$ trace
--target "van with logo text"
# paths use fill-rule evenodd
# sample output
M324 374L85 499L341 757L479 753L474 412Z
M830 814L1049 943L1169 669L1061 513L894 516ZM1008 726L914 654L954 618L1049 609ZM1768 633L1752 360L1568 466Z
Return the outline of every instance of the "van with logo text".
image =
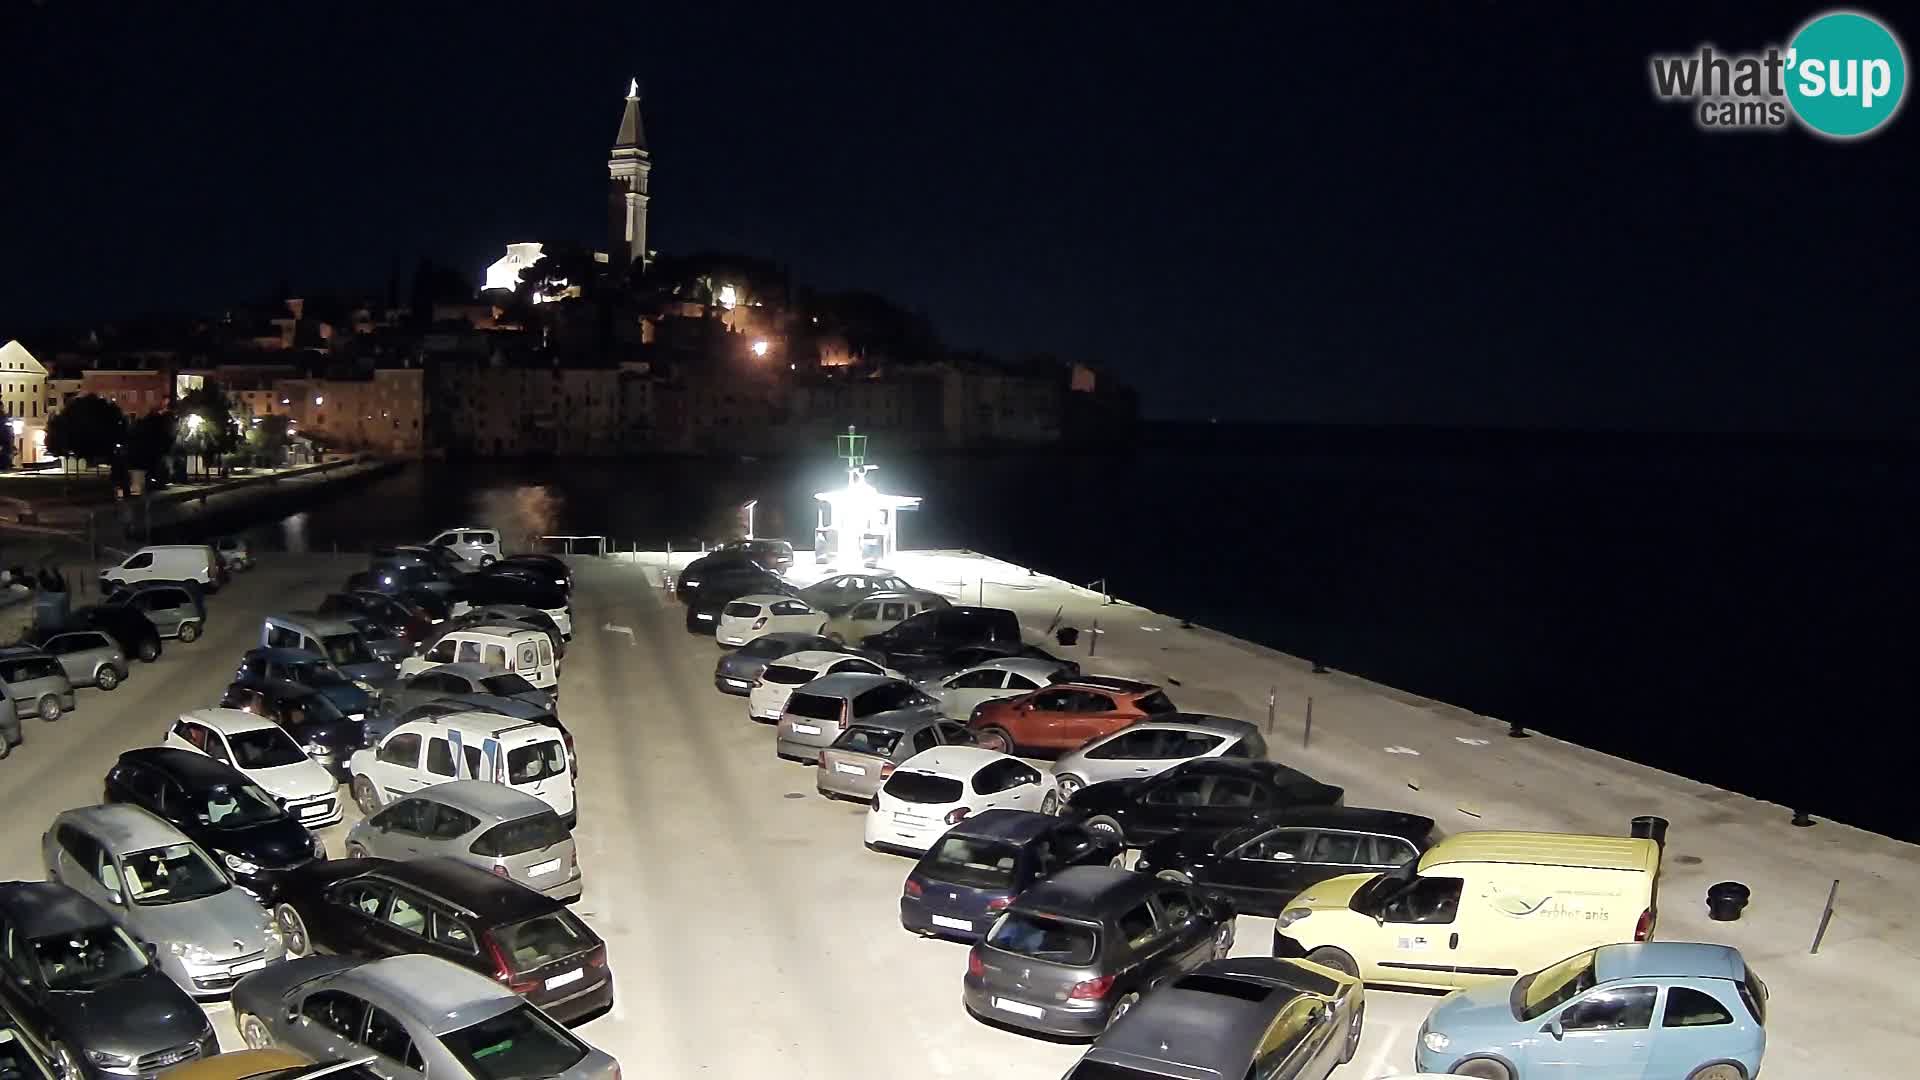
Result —
M1445 838L1416 861L1386 873L1339 876L1306 888L1275 921L1274 956L1302 958L1360 976L1365 982L1429 988L1464 987L1539 969L1579 952L1605 945L1649 940L1656 921L1660 849L1652 839L1526 832L1467 832Z
M366 816L428 787L457 780L477 780L501 784L547 802L571 830L577 819L574 787L563 730L546 723L522 720L492 712L464 711L410 721L397 725L374 746L354 753L349 765L353 798Z

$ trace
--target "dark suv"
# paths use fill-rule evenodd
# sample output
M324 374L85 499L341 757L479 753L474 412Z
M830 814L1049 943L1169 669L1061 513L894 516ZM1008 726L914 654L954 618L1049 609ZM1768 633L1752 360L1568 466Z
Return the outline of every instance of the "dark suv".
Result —
M925 611L907 618L884 632L869 636L860 642L860 650L886 666L910 675L944 664L950 654L965 648L995 643L1021 644L1021 630L1017 615L1008 609L966 606L955 606Z
M969 955L962 996L969 1013L986 1020L1058 1036L1096 1036L1155 985L1229 953L1233 942L1235 913L1230 903L1196 894L1186 887L1112 867L1075 867L1022 892Z

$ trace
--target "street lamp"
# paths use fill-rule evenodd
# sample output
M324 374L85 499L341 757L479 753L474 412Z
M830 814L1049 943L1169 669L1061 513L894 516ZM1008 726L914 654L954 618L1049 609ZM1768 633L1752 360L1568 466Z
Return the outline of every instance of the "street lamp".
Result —
M316 407L322 406L324 402L324 397L317 395L314 399L314 403Z
M765 340L758 340L753 343L751 347L752 353L757 357L763 358L767 356L770 348L769 343Z

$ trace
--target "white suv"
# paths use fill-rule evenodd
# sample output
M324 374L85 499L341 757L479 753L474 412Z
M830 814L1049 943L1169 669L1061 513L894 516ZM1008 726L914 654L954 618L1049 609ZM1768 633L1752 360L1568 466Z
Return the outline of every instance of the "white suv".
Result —
M474 779L498 783L546 801L571 829L577 819L575 793L563 733L556 727L541 723L517 721L496 713L471 711L417 720L397 726L373 747L355 752L349 762L354 800L367 816L424 788L461 779Z

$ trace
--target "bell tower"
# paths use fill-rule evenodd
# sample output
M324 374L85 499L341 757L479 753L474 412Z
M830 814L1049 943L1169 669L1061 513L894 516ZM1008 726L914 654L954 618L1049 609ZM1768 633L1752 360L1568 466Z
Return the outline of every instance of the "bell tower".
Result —
M651 164L640 113L640 92L636 78L630 84L620 125L609 159L608 208L610 250L614 259L631 263L637 259L644 264L648 257L647 240L648 184Z

